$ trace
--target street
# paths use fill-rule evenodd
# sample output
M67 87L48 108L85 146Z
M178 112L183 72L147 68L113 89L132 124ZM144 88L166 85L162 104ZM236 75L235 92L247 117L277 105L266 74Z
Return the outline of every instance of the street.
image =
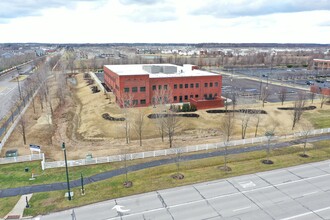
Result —
M220 180L163 190L111 200L77 208L64 211L34 218L36 220L75 219L80 220L95 219L135 219L190 219L242 219L251 219L255 220L278 219L284 220L295 219L330 219L330 192L330 160L316 163L247 175Z

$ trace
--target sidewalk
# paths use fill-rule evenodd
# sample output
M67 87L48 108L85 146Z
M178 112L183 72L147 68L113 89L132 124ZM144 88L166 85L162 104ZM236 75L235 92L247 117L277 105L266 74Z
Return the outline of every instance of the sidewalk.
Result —
M31 198L33 194L25 194L27 195L22 195L21 197L13 209L6 215L4 219L21 219L23 216L24 209L25 209L27 205L27 200L28 202Z

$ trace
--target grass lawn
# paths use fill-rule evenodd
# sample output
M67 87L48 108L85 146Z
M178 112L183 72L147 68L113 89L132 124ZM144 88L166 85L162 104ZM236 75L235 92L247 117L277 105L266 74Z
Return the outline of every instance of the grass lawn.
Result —
M312 113L308 112L304 113L305 116L306 114L307 119L311 122L316 129L323 128L329 128L330 126L330 110L324 110L320 109Z
M16 197L0 198L0 219L5 217L5 215L7 215L13 208L17 202L19 200L20 196L14 196Z
M43 171L41 168L41 164L40 161L35 161L33 162L26 162L22 163L8 164L0 165L0 189L12 188L24 186L36 185L57 182L66 182L65 168L47 169ZM108 163L96 165L83 166L75 167L69 167L69 176L70 180L80 179L81 172L84 177L91 176L100 173L117 169L122 168L123 163L117 162L112 163ZM147 159L130 161L126 161L128 166L135 164L149 161L154 158L149 158ZM31 181L28 179L31 178L32 172L37 176L35 180ZM29 167L29 172L24 171L25 167Z
M86 193L85 197L80 195L80 188L74 188L74 198L71 202L64 198L65 190L34 194L30 202L31 208L25 210L24 215L26 216L42 214L61 210L105 200L141 193L184 185L235 176L269 170L328 159L330 155L329 141L323 141L315 144L313 149L309 148L307 153L311 157L303 158L297 155L302 152L302 146L294 146L283 149L279 149L272 151L271 159L275 163L271 165L262 164L260 161L266 157L266 153L263 151L229 156L229 161L228 165L232 168L232 172L225 172L218 169L218 167L223 165L223 157L219 157L190 161L181 161L181 171L186 177L182 180L173 180L170 176L176 172L176 168L175 164L161 166L129 173L129 178L133 183L133 188L123 188L124 176L119 176L103 181L90 184L85 186Z

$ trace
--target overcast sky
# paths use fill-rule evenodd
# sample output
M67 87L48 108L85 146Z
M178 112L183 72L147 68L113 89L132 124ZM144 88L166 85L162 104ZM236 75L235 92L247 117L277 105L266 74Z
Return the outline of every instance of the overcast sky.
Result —
M0 0L0 43L13 42L67 43L114 43L123 42L132 43L136 42L157 43L197 43L206 42L229 43L330 43L330 0Z

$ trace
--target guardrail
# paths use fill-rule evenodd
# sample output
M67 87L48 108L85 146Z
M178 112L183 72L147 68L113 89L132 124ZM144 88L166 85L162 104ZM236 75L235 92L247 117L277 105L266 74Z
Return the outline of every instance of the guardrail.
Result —
M31 161L42 160L44 161L45 158L44 153L40 153L42 154L34 154L21 156L5 158L0 158L0 164L5 164L21 162Z
M126 160L140 159L154 157L171 155L176 154L179 152L182 153L194 152L198 151L216 149L224 147L224 142L218 142L218 143L189 146L183 147L152 151L142 152L138 153L126 154L110 156L93 158L88 159L70 160L67 161L69 167L87 165L114 162ZM228 142L227 146L234 146L252 144L266 142L268 141L267 137L257 137L259 138L254 138L238 140L233 140ZM42 168L45 169L61 167L65 166L65 161L44 162L43 160L42 164ZM293 139L299 137L305 136L304 132L297 132L291 134L280 136L275 136L272 140L278 140ZM324 133L330 133L330 128L312 130L308 136L323 134Z

